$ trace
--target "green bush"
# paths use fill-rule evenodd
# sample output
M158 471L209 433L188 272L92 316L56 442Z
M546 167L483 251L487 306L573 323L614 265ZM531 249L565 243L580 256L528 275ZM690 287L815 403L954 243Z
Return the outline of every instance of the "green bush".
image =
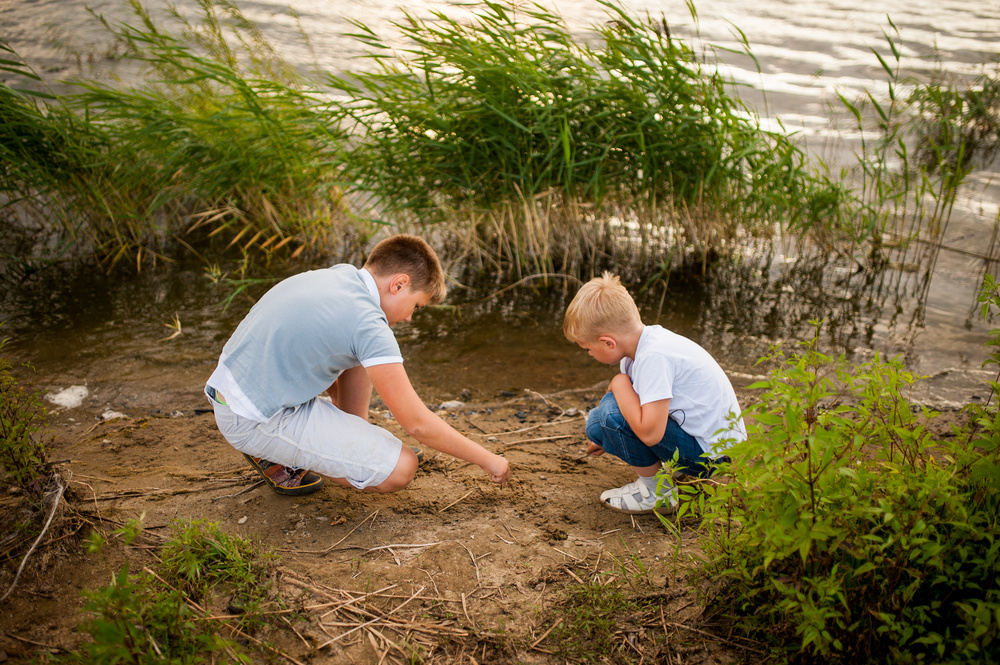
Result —
M46 447L44 433L46 410L42 403L42 393L20 382L11 372L13 366L5 356L0 355L0 469L6 482L22 491L32 501L40 504L50 472L46 464ZM0 353L2 355L6 340L0 342Z
M244 623L252 622L261 604L270 593L273 556L247 540L221 531L217 525L203 520L196 520L189 523L177 522L174 526L174 534L161 553L162 575L175 586L197 601L207 596L212 589L222 586L228 590L242 611Z
M939 414L910 406L906 396L915 379L898 361L877 358L854 369L818 351L815 339L789 358L778 349L771 360L781 363L769 379L752 387L763 390L759 402L746 410L749 438L730 450L732 482L720 485L704 502L703 525L707 530L704 575L715 583L714 608L730 616L740 631L772 643L776 652L793 661L821 659L831 663L980 663L1000 660L1000 525L996 506L1000 497L999 430L995 406L973 410L974 426L945 437L934 437L925 424ZM992 344L998 344L1000 331L994 331ZM990 302L1000 303L994 290Z
M224 662L251 662L238 645L217 635L221 628L251 630L262 622L261 605L270 595L274 556L242 538L224 533L216 524L197 520L191 522L178 521L173 526L173 533L160 552L161 564L157 573L147 570L132 575L127 565L114 575L109 586L85 593L88 599L84 609L92 616L81 627L93 639L80 650L59 658L51 658L50 662L115 664L174 663L181 665L215 661L225 652ZM140 518L129 522L112 534L126 546L142 534ZM107 538L95 531L88 539L88 550L98 552L107 544ZM208 612L210 616L226 615L233 611L240 612L235 626L217 618L210 620L201 612ZM228 599L228 607L220 612L213 611L212 603Z
M92 642L85 644L81 652L71 654L55 662L81 663L108 665L123 663L139 665L168 663L182 665L206 662L205 655L223 651L228 648L234 662L250 662L245 657L235 654L233 643L213 634L211 622L200 622L179 591L163 588L152 575L145 572L130 576L127 564L113 579L109 586L87 594L85 610L93 615L83 626L92 638Z

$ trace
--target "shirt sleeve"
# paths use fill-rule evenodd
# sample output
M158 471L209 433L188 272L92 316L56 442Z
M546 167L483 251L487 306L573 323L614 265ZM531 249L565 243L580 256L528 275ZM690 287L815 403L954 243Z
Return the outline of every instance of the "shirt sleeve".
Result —
M354 333L354 342L355 354L362 366L367 367L392 363L402 363L403 359L399 347L398 342L384 317L369 316L360 321Z
M638 359L631 365L629 375L632 381L633 387L639 397L641 405L673 397L674 371L673 364L669 362L667 358L659 354L654 353Z

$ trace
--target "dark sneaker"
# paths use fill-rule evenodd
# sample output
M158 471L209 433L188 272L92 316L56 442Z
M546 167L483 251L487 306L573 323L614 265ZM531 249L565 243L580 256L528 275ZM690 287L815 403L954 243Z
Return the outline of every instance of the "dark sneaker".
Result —
M424 451L420 448L416 446L409 446L410 448L415 454L419 463L423 461L424 457Z
M278 494L295 496L310 494L322 488L324 479L319 475L305 469L296 469L245 454L244 456L255 470L259 472L268 486Z

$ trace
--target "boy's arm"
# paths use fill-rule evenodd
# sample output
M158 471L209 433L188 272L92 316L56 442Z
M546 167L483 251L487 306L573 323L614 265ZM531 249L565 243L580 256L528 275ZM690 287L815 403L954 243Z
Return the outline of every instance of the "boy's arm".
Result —
M438 416L429 410L414 390L401 363L389 363L366 368L375 389L387 407L406 432L425 445L479 466L490 475L493 481L505 485L510 476L509 464L505 458L490 452L454 429Z
M659 443L663 438L669 416L669 409L670 399L657 400L642 405L628 375L621 373L612 378L610 389L613 393L619 408L622 414L635 434L648 446L653 446Z

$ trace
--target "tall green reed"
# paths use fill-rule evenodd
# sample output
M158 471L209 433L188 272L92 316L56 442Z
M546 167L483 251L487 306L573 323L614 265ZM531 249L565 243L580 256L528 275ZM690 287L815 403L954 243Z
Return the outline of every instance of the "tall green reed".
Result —
M494 248L492 255L515 266L545 271L581 268L589 255L608 252L607 236L622 249L618 258L643 255L654 245L659 251L682 236L702 257L720 249L727 240L743 233L770 233L775 224L797 229L835 220L843 193L836 185L809 172L802 151L785 135L764 131L724 77L685 43L671 35L666 22L635 18L617 3L602 1L609 19L595 28L599 44L575 40L559 16L534 3L483 2L466 21L438 11L428 21L409 15L395 26L409 45L400 52L359 21L354 37L371 49L374 70L328 80L351 100L345 107L361 136L346 165L350 179L377 198L383 212L421 224L444 219L460 220L473 240ZM599 239L582 239L581 229Z
M854 101L841 94L839 99L854 117L861 135L859 203L854 230L858 241L873 240L877 251L883 238L896 245L918 239L932 245L940 243L947 229L958 193L976 165L975 156L987 160L994 154L1000 125L1000 78L985 71L973 85L964 85L938 74L927 81L901 73L902 37L890 19L891 32L884 33L889 55L872 50L887 77L888 100L879 100L868 90L862 100Z
M261 33L230 0L200 0L201 18L193 23L173 8L171 30L158 23L138 0L130 0L132 22L111 23L99 18L121 44L125 57L143 66L144 79L141 85L110 85L78 80L79 92L47 99L45 108L4 88L4 118L24 118L26 134L69 136L67 158L52 165L44 148L24 147L19 170L5 173L4 188L58 213L59 220L76 243L87 245L112 265L128 256L140 262L145 255L156 254L164 242L201 227L208 235L220 235L246 252L253 248L269 253L286 247L297 251L326 242L331 224L345 214L335 166L343 135L339 132L335 109L276 54Z

